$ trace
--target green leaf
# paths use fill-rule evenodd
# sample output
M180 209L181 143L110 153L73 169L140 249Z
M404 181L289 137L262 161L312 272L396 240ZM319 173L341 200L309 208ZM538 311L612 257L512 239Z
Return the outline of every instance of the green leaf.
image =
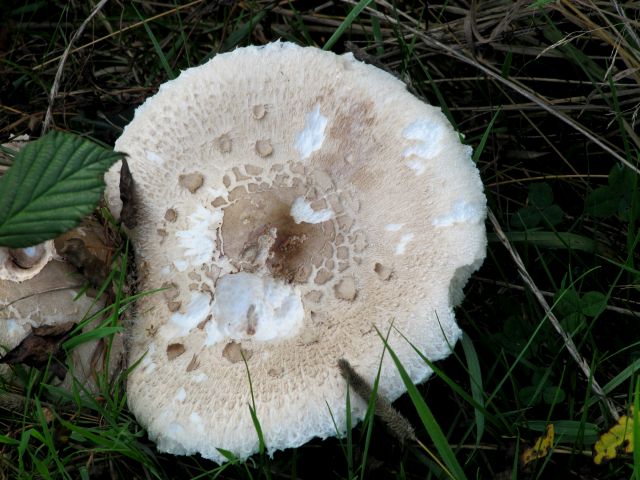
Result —
M607 297L603 293L595 291L591 291L586 293L582 298L580 302L581 310L583 314L591 317L595 317L599 315L606 308L607 302Z
M560 322L562 326L568 333L572 335L585 326L585 316L581 313L575 312L568 315L564 318Z
M555 312L562 316L566 316L580 311L581 303L579 296L575 289L569 287L566 291L559 290L556 294L554 300L556 302Z
M534 207L523 207L518 210L512 215L511 220L511 225L516 228L527 229L536 227L540 222L542 218L541 214L538 208Z
M478 356L472 341L466 334L462 334L461 341L467 363L470 380L470 385L473 398L476 402L484 407L484 391L483 386L482 373ZM476 429L476 442L477 446L481 442L485 426L485 417L482 409L475 409Z
M323 50L330 50L337 41L351 25L358 16L373 0L360 0L349 13L327 41L323 47Z
M16 154L13 165L0 180L0 245L16 248L28 247L52 238L77 226L83 217L92 211L100 199L105 185L103 175L109 167L123 156L76 135L59 132L52 132L36 141L29 143Z
M585 212L598 218L606 218L614 215L618 212L618 208L620 203L620 196L611 186L604 186L596 189L590 193L587 197L585 205Z
M558 386L551 386L544 389L543 394L543 399L546 404L552 405L563 402L566 397L565 392Z
M529 190L528 197L529 201L532 205L537 207L543 209L552 205L553 201L553 194L551 186L547 183L542 182L540 183L534 183L529 186Z
M465 474L452 449L447 439L421 394L413 383L409 375L400 361L394 350L390 347L386 340L379 331L377 331L391 357L406 388L410 398L425 428L447 468L449 469L448 476L457 480L461 480L466 478Z
M543 210L542 215L550 225L555 226L562 222L563 218L564 218L564 214L561 208L557 205L551 205Z
M599 432L598 427L594 424L568 420L553 421L556 436L558 443L565 444L580 441L586 445L590 445L596 442ZM543 432L548 422L545 420L529 420L526 425L532 431Z

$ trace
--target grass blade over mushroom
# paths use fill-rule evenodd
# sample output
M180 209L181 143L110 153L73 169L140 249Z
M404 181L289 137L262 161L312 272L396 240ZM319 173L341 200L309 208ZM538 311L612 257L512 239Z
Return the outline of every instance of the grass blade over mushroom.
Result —
M52 238L78 225L81 219L95 208L104 188L103 173L115 162L123 156L81 137L61 132L53 132L27 145L15 155L12 166L0 180L0 245L16 248L28 247Z

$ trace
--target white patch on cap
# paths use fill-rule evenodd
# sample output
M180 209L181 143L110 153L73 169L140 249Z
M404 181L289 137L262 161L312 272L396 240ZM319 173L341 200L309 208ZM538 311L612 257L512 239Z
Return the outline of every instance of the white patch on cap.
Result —
M196 374L193 377L193 381L197 383L201 383L207 380L208 380L208 376L205 373L201 372Z
M163 276L168 276L170 273L171 269L169 265L164 265L160 270L160 274ZM185 268L186 270L186 266L185 264ZM186 265L186 262L185 263ZM174 264L175 266L175 263Z
M290 337L298 331L304 321L304 311L300 292L292 285L276 279L246 272L232 273L220 277L216 285L215 298L212 311L214 319L206 325L207 339L205 344L210 345L218 342L222 338L241 340L252 339L258 341L265 341Z
M166 433L166 437L172 437L180 436L184 433L184 429L182 425L180 423L176 422L171 422L167 424Z
M484 220L485 210L482 205L466 202L462 200L457 200L454 203L450 212L444 215L436 217L432 222L432 225L436 227L446 227L458 223L476 223Z
M186 391L182 386L177 392L175 396L175 399L180 402L183 402L186 398Z
M191 300L184 313L176 312L170 317L170 322L161 328L162 335L166 338L170 338L186 336L192 328L194 328L201 322L206 319L211 312L209 304L210 296L204 293L198 292L192 295Z
M199 204L194 212L188 216L187 222L189 226L189 230L183 230L177 231L175 235L179 238L179 245L185 249L185 255L192 258L192 263L197 265L209 262L212 258L215 245L215 231L221 224L224 214L220 211L210 211ZM177 265L178 271L183 271Z
M397 255L401 255L405 253L406 247L409 242L413 239L414 235L413 233L403 234L402 236L396 247L395 254Z
M403 129L402 134L405 139L418 142L419 143L406 148L403 153L403 157L408 157L412 155L425 159L431 158L438 154L442 148L442 141L445 131L444 126L437 122L426 119L423 119L412 122Z
M146 158L151 162L157 165L162 165L164 164L164 160L161 156L154 152L153 151L145 150Z
M425 172L426 168L425 164L421 161L414 158L407 161L405 163L407 167L414 171L417 176L421 175Z
M403 226L405 224L401 224L391 223L392 224L388 224L385 226L385 230L391 232L396 232L400 230Z
M190 423L194 426L197 431L197 432L202 433L204 430L204 426L202 417L196 412L192 412L189 417L189 419Z
M22 338L26 332L25 325L21 324L18 320L14 319L8 319L3 322L6 328L6 332L9 338L13 340L13 339ZM74 298L75 296L78 294L74 294Z
M173 263L176 268L179 272L182 272L186 270L188 266L188 262L184 260L175 260Z
M327 117L322 116L320 112L320 106L318 103L313 110L305 116L305 126L303 130L295 136L295 146L299 153L302 159L306 159L315 151L321 148L325 138L325 131L328 121Z
M315 224L327 221L334 217L334 212L330 209L325 209L316 211L312 209L311 204L302 197L297 197L294 201L291 207L290 213L294 220L298 224L305 223Z

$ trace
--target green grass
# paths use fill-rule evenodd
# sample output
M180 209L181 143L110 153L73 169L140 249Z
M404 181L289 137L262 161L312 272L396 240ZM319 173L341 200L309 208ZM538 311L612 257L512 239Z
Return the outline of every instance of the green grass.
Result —
M45 374L16 366L11 377L0 380L0 478L482 478L558 478L639 479L640 279L638 247L640 139L638 135L640 46L636 37L640 7L631 2L530 1L516 8L510 0L488 0L470 14L467 1L420 2L363 0L351 2L146 2L131 2L108 2L71 48L53 112L55 128L91 137L105 145L112 145L139 105L164 82L184 69L239 46L283 39L343 53L353 46L406 82L413 93L441 107L475 152L491 210L551 310L547 311L520 273L490 223L487 261L469 282L456 318L466 334L448 359L434 364L424 358L435 373L426 384L412 386L398 361L394 362L409 392L393 404L413 424L419 442L401 447L373 412L371 398L365 419L344 437L317 441L269 456L260 431L260 405L249 405L262 451L244 463L224 451L230 463L220 466L196 456L180 458L158 452L126 407L126 369L113 378L100 377L98 393L84 390L77 382L70 392L48 382ZM58 61L74 31L90 13L90 6L29 0L15 6L3 5L0 23L0 142L15 134L39 135ZM120 247L106 291L112 292L98 329L73 336L64 346L70 350L85 341L118 335L136 297L126 288L128 257L121 235L108 228ZM611 409L623 416L635 404L635 453L595 466L590 452L599 435L615 423ZM551 422L556 434L549 456L522 466L518 455L533 444ZM584 374L549 321L554 314L591 370L591 378ZM4 147L0 151L0 174L10 162ZM611 405L593 392L594 380L601 386Z

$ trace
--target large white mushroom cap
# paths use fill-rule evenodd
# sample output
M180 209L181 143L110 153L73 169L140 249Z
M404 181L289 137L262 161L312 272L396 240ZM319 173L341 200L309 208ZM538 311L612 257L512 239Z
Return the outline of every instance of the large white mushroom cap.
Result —
M312 438L332 436L345 425L345 385L336 364L343 357L365 378L375 378L384 347L374 327L385 333L393 326L389 340L414 382L422 382L432 372L401 334L433 361L446 357L460 335L452 308L462 299L462 286L485 257L485 196L471 153L439 110L408 94L404 84L387 73L352 58L283 42L260 47L242 48L184 72L141 106L115 146L128 154L140 208L138 225L132 232L143 290L167 288L161 293L144 296L137 304L137 317L131 326L130 363L141 360L128 379L129 406L162 450L178 454L196 453L220 463L226 459L216 449L223 448L243 459L258 450L258 439L249 411L251 396L244 358L250 371L257 413L269 451L301 445ZM380 393L393 400L406 390L387 354L381 366ZM117 165L108 175L108 201L116 214L120 208ZM353 403L354 418L363 418L364 402Z

